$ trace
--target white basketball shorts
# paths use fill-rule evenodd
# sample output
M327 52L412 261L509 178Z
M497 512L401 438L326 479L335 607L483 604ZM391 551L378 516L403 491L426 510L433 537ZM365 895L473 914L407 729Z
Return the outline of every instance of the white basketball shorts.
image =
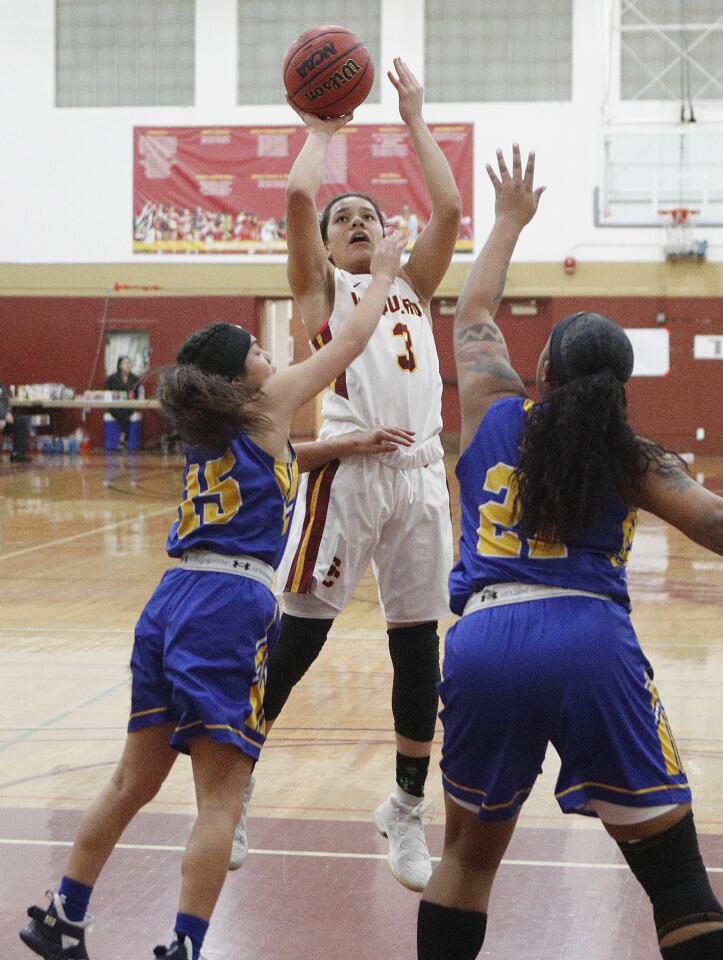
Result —
M370 563L377 583L380 602L386 621L396 623L436 620L449 614L448 578L453 556L449 498L444 461L407 469L394 468L374 457L357 456L327 464L302 477L287 547L277 574L276 590L286 595L293 615L323 618L343 611Z

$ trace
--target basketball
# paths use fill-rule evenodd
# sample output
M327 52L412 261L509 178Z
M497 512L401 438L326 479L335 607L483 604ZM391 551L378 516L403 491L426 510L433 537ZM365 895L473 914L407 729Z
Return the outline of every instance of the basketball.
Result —
M298 109L325 118L335 118L350 113L367 98L374 79L374 68L367 46L355 33L343 27L327 25L306 30L289 48L283 62L284 85L290 100Z

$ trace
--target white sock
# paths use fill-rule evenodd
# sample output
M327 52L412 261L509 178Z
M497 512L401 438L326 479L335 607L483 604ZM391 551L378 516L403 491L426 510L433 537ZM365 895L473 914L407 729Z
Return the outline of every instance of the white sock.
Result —
M397 784L396 785L395 796L400 802L409 807L414 807L418 805L423 801L423 797L419 797L406 791Z

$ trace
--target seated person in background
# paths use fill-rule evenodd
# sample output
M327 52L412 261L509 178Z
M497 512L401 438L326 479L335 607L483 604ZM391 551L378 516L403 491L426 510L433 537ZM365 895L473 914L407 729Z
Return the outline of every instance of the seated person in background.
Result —
M118 360L116 373L108 376L105 389L116 392L122 392L135 399L140 379L131 372L131 361L129 356L120 356ZM120 424L120 446L126 446L132 409L111 409L110 413Z
M31 458L28 453L28 441L29 417L22 415L13 414L10 396L4 384L0 383L0 434L11 433L13 437L13 447L11 455L11 462L30 462Z

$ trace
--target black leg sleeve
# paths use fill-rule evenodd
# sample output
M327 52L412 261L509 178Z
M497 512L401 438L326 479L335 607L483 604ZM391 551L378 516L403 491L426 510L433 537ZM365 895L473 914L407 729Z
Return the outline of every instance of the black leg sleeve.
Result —
M427 742L433 739L438 707L437 685L440 679L439 656L439 641L436 621L429 621L415 626L388 630L389 646L394 672L392 695L392 708L396 732L409 739L420 742Z
M321 651L334 619L306 619L282 614L279 636L269 656L267 678L264 699L264 712L266 721L274 722L282 710L293 688L304 675Z

